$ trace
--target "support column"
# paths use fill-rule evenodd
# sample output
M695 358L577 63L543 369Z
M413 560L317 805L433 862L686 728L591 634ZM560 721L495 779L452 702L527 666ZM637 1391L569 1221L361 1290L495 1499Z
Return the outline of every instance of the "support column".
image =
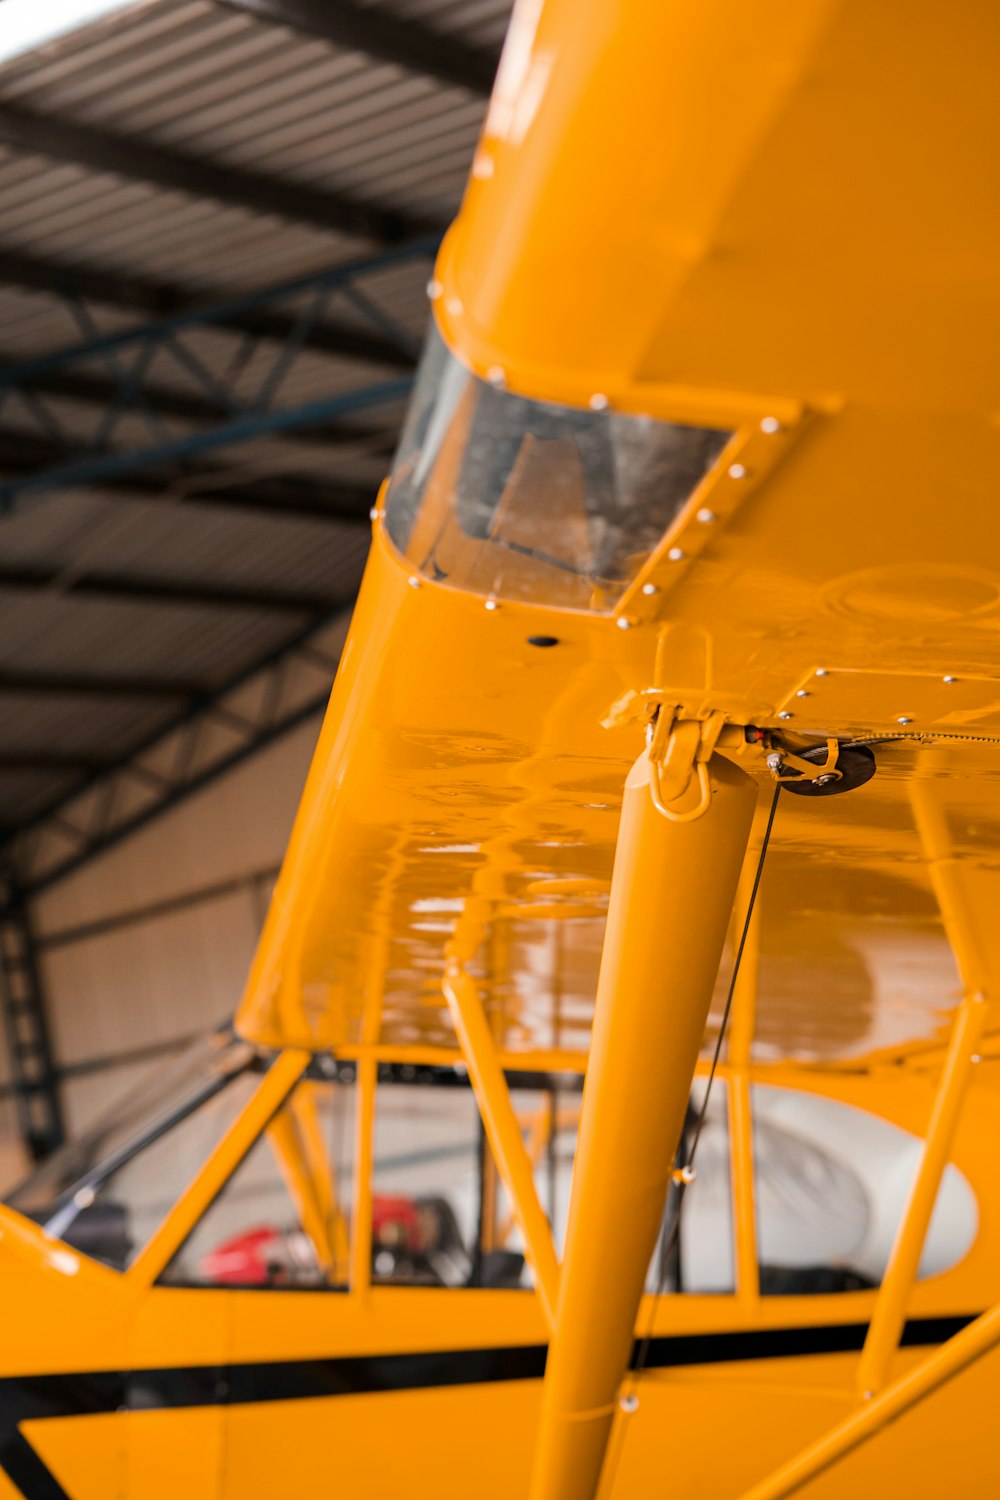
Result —
M555 1332L550 1346L531 1500L591 1500L597 1489L620 1384L630 1361L636 1318L656 1241L670 1177L756 803L756 783L734 764L716 753L707 764L710 795L703 815L678 821L653 803L648 756L642 755L627 778L614 870L573 1184Z
M877 1300L856 1377L860 1394L867 1399L886 1383L900 1342L906 1314L943 1177L950 1156L979 1041L988 1016L987 984L990 976L980 936L949 835L946 816L931 783L915 782L911 789L911 806L947 937L954 953L965 993L955 1019L926 1134L922 1155L906 1204Z
M38 965L25 899L15 892L0 909L0 1007L3 1011L9 1050L14 1095L22 1139L34 1162L42 1160L64 1140L63 1119Z

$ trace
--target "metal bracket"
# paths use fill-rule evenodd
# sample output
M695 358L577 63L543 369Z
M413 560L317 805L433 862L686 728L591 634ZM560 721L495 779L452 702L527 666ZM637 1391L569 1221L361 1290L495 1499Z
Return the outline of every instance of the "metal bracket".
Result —
M771 734L765 737L766 763L774 780L780 783L799 782L804 779L813 782L818 786L825 786L843 779L843 772L838 767L840 744L836 738L826 738L827 757L824 763L809 759L797 754L781 743Z

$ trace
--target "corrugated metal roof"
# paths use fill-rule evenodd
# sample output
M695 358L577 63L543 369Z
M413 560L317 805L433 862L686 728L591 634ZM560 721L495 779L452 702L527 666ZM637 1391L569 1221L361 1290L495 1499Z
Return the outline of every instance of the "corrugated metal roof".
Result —
M336 266L378 249L375 241L319 224L315 215L260 210L224 191L226 182L243 174L315 195L311 201L374 205L406 224L444 227L458 206L485 107L477 87L445 82L370 52L350 49L208 0L150 0L0 65L0 106L29 121L18 136L0 130L0 366L135 326L156 309L217 301ZM294 636L319 601L352 596L368 549L365 509L387 467L406 403L404 396L297 431L273 434L89 488L45 490L0 523L0 753L0 826L20 822L73 787L72 774L14 765L33 749L119 756L177 709L167 700L63 691L72 675L223 683ZM272 338L255 348L238 320L228 325L186 327L181 351L160 348L144 371L149 403L107 416L107 402L141 345L60 367L24 390L0 392L0 460L6 474L57 466L77 451L150 445L152 435L191 436L225 419L227 398L248 401L262 389L281 347ZM363 280L376 320L341 293L330 295L321 316L332 325L412 350L424 334L429 260L418 257L389 264ZM486 56L498 55L511 0L353 0L358 10L409 23ZM339 355L328 336L291 360L270 400L282 408L345 395L404 374L405 353L384 363ZM99 163L75 146L85 133L221 168L231 176L211 195L189 174L168 187L145 171ZM313 296L304 292L267 308L292 325ZM3 674L52 676L45 692L2 687ZM219 602L225 591L282 598L282 608ZM60 144L32 135L31 120L70 128ZM67 273L89 276L83 301L65 298ZM137 579L162 590L150 598L129 596ZM356 505L357 523L336 517Z

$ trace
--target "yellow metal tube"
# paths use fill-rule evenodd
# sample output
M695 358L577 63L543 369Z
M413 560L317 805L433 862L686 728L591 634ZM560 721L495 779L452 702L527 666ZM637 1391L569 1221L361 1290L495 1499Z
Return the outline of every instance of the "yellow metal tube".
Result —
M732 1071L728 1086L730 1161L736 1253L736 1282L738 1298L745 1305L755 1304L759 1296L759 1283L754 1186L752 1113L749 1071L755 1026L760 950L761 905L758 898L751 914L739 972L736 978L729 1035L728 1060ZM756 870L754 862L745 864L738 891L734 929L734 954L739 940L739 927L750 904Z
M929 783L917 783L910 789L914 817L945 928L965 987L965 997L956 1015L928 1127L920 1163L911 1188L876 1305L857 1372L858 1391L866 1395L881 1388L888 1377L905 1321L907 1303L918 1273L920 1259L951 1148L978 1043L989 1009L982 987L986 971L977 934L961 886L961 869L954 857L944 813Z
M909 1411L965 1369L1000 1345L1000 1304L996 1304L961 1332L955 1335L916 1366L852 1413L827 1434L767 1478L744 1493L740 1500L784 1500Z
M620 1383L629 1365L636 1317L656 1239L756 801L756 784L738 767L717 754L709 763L711 798L706 814L693 821L676 822L658 812L651 793L647 755L642 755L627 778L610 898L573 1184L556 1328L550 1347L531 1493L533 1500L590 1500L597 1490Z
M973 994L964 1000L955 1021L949 1049L935 1099L920 1163L909 1195L877 1301L858 1368L857 1381L859 1390L867 1395L884 1385L905 1324L907 1302L919 1270L919 1264L942 1178L949 1156L976 1048L988 1007L982 994Z
M357 1081L354 1165L354 1215L350 1262L350 1291L356 1295L365 1295L371 1286L373 1178L375 1104L378 1064L374 1058L364 1058L358 1063Z
M549 1224L538 1198L531 1164L497 1052L494 1039L474 980L455 963L450 963L442 986L467 1065L491 1149L510 1200L535 1274L538 1291L548 1326L553 1327L560 1272Z
M220 1140L213 1151L134 1261L127 1274L137 1283L152 1283L192 1230L265 1127L281 1106L308 1063L310 1054L304 1050L286 1049L275 1061L241 1112Z

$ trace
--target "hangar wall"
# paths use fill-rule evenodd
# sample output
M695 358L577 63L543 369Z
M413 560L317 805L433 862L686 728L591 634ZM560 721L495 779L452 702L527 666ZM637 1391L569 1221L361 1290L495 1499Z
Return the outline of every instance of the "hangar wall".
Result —
M321 721L318 714L276 744L35 899L32 919L68 1135L77 1136L97 1115L181 1049L190 1037L227 1019L237 1003L295 813ZM24 1160L9 1092L9 1066L0 1037L0 1192L22 1173Z

